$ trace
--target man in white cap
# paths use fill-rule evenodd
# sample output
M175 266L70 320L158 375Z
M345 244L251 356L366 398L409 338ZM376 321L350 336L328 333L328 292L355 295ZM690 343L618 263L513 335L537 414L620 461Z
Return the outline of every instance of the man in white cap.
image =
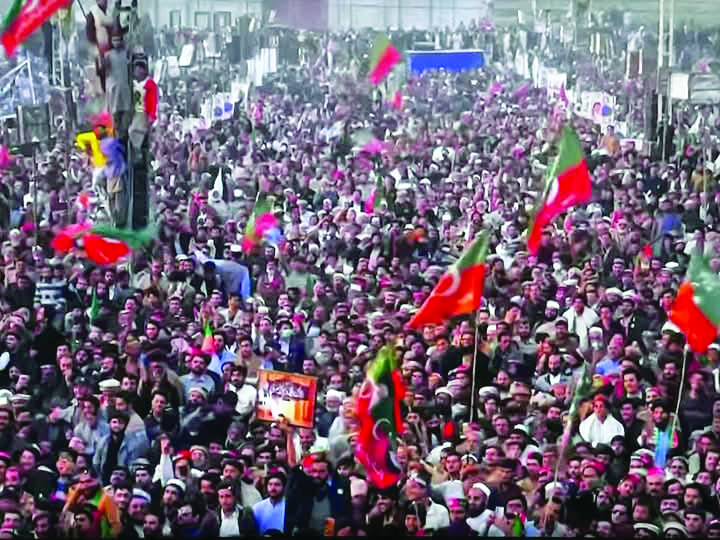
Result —
M353 517L361 520L365 520L368 509L368 485L367 481L361 478L352 477L350 481L351 510Z
M468 516L466 521L469 526L481 536L485 536L490 525L491 520L494 515L494 512L486 508L487 501L490 495L491 491L487 485L481 482L475 482L467 491L468 510L467 511Z
M150 494L143 489L135 488L132 492L128 507L128 514L129 520L138 536L140 538L144 537L143 527L145 515L148 511L152 500Z
M541 333L546 334L551 337L554 337L555 333L555 323L558 317L560 310L560 304L554 300L548 300L545 305L544 320L535 330L535 334L539 334Z

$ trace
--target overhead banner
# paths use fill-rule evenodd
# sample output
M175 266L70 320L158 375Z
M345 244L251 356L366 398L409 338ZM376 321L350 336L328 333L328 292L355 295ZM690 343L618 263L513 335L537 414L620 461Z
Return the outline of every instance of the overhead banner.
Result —
M448 50L426 51L416 51L412 50L405 53L407 65L407 70L413 74L419 75L427 71L434 71L443 70L449 73L460 73L464 71L480 69L485 65L485 56L483 50Z
M306 428L313 428L314 424L317 388L317 378L309 376L270 370L259 370L257 383L258 395L256 410L256 418L261 421L278 422L285 418L291 426Z

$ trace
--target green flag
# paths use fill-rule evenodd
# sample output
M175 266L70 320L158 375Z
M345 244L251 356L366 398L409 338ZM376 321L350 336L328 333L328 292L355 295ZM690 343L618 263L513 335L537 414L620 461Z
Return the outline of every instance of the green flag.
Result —
M90 309L89 315L90 323L93 324L98 317L100 312L100 303L97 297L96 291L94 288L93 291Z

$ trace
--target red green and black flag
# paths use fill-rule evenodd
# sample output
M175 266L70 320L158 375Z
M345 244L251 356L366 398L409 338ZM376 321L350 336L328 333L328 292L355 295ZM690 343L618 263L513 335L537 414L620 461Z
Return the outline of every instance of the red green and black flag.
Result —
M481 233L470 245L460 258L451 266L433 290L409 324L411 328L417 329L429 324L438 324L452 317L471 313L478 309L482 298L486 269L485 261L488 247L488 237L486 233Z
M376 86L382 82L391 72L394 67L402 60L402 55L392 44L385 34L381 33L377 35L370 54L369 63L369 78L372 85Z
M720 325L720 280L717 273L712 271L705 257L697 253L692 256L685 281L679 288L678 293L669 315L669 319L683 332L691 349L698 354L706 352L710 344L716 339Z
M405 391L401 375L398 369L396 351L387 345L380 349L376 358L369 367L358 397L356 412L361 424L355 452L356 459L364 466L370 485L383 489L396 485L400 477L400 472L395 455L398 435L403 432L403 422L400 409L400 404L404 397Z
M529 229L528 249L531 254L536 254L539 248L542 231L552 220L572 207L589 201L591 197L591 181L579 138L575 132L566 125L559 142L559 152L552 166L548 171L547 182L543 197L540 202L540 206Z
M2 43L5 50L6 56L10 57L21 44L36 30L59 10L70 6L73 0L14 0L3 21L2 34Z
M265 195L259 193L252 213L246 225L244 235L242 246L244 252L250 253L254 246L262 242L263 238L272 230L278 228L278 223L277 219L272 212L273 205L271 200Z

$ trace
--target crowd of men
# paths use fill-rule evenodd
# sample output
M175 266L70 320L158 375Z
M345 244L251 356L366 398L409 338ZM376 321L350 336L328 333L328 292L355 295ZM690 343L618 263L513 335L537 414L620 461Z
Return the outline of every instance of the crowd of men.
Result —
M158 116L150 134L152 221L158 225L156 240L123 265L98 267L86 261L80 245L63 258L49 244L62 226L102 216L102 192L79 205L79 196L98 187L89 156L65 148L61 135L55 148L43 148L37 168L21 157L2 172L1 192L8 205L3 221L0 302L0 537L182 537L310 534L332 536L379 535L674 537L720 537L720 343L694 355L667 316L694 249L705 253L714 271L720 270L720 195L712 162L719 151L711 146L680 148L682 159L651 161L650 152L585 119L568 115L584 146L593 181L593 200L545 229L538 255L528 255L524 233L543 187L558 128L557 98L542 89L513 92L522 80L495 68L455 75L442 72L410 77L402 89L402 106L391 105L392 95L322 60L299 67L285 66L237 107L234 118L203 129L187 122L207 80L163 81ZM355 402L366 369L382 345L395 344L407 390L401 408L405 426L395 451L400 481L386 490L374 487L353 455L359 428ZM484 229L491 237L483 304L478 313L413 331L406 325L456 256ZM256 420L258 370L270 369L316 376L319 384L314 429ZM283 237L242 250L245 229L259 192L270 195ZM586 363L593 372L593 393L581 405L568 445L561 440L572 398ZM363 129L384 142L379 156L369 155L354 145ZM671 436L666 458L655 448L663 433ZM202 347L207 327L212 330L212 351ZM505 89L498 94L485 90L500 79ZM31 178L37 187L36 199L27 200Z

